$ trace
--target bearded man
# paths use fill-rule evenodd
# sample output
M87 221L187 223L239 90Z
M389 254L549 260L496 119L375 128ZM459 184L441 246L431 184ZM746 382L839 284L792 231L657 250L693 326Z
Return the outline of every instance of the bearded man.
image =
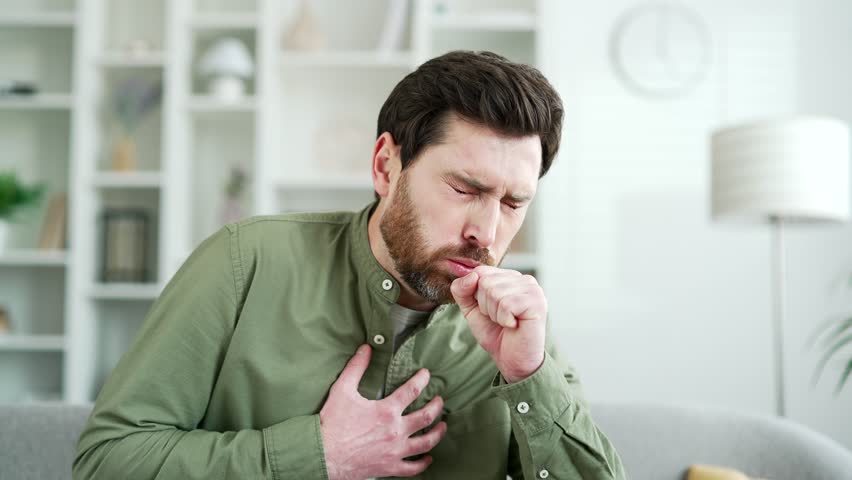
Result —
M444 479L548 478L586 480L623 479L625 471L613 446L593 421L573 368L560 364L548 332L547 298L535 278L499 266L559 148L563 109L556 91L538 70L489 52L454 51L428 61L400 81L381 108L371 166L376 200L361 211L257 216L229 224L203 242L176 273L152 307L138 335L101 390L79 443L73 470L75 478L139 478L364 479L374 477L410 477Z

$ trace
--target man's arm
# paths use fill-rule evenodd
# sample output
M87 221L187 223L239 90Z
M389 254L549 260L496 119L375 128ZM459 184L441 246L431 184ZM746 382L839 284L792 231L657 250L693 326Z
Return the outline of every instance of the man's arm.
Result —
M72 477L82 479L222 478L325 479L327 475L322 446L319 415L294 417L260 430L220 432L205 431L196 428L203 417L241 307L245 288L237 232L229 226L218 231L198 247L171 280L152 307L128 352L123 356L99 394L92 413L78 442Z
M573 368L559 362L557 352L548 335L547 355L544 362L537 372L519 383L509 384L498 374L493 387L496 395L506 401L509 407L512 420L513 437L508 460L509 473L514 480L548 478L587 480L593 479L608 480L624 480L626 476L621 460L614 447L593 421L582 392L582 388Z
M572 369L563 368L557 362L555 349L547 332L547 301L535 278L515 271L488 266L478 266L469 274L454 281L451 286L452 293L480 346L490 354L499 371L492 385L495 394L506 401L510 409L514 438L510 445L509 472L516 480L521 472L527 480L549 477L572 480L623 480L625 476L621 462L612 445L594 423L583 399L580 384Z

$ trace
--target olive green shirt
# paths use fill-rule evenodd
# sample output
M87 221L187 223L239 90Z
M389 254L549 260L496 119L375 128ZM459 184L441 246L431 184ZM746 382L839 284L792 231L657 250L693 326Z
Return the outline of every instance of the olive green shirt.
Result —
M551 341L542 367L530 377L513 385L505 382L489 355L477 344L456 304L438 307L393 352L395 326L388 313L400 293L400 284L378 264L369 244L367 226L374 204L359 212L258 216L229 224L205 240L184 263L153 304L131 346L105 382L78 443L73 473L77 479L326 479L327 473L318 414L333 383L360 344L369 343L373 348L371 363L358 388L363 397L375 399L383 386L388 395L424 366L431 371L431 382L408 410L418 409L436 395L443 396L447 434L431 452L433 463L418 479L472 479L539 478L588 480L625 478L617 452L592 420L574 371L559 364Z

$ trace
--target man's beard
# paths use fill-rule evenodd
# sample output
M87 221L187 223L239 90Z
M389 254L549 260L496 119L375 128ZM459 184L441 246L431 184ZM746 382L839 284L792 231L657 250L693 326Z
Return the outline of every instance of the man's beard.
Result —
M380 230L387 249L397 271L405 283L419 295L431 303L444 304L454 302L450 289L451 283L456 277L441 267L440 263L448 258L465 258L487 265L493 266L497 263L486 248L479 248L470 244L458 247L448 245L440 248L430 255L428 246L423 234L423 227L418 218L410 197L407 175L402 174L394 201L388 207L380 223Z

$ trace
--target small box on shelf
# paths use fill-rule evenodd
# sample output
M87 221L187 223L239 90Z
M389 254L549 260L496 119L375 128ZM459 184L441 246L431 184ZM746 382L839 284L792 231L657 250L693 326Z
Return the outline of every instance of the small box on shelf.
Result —
M100 281L105 282L148 282L152 278L147 257L148 249L148 242L152 241L149 229L150 215L144 208L106 208L101 215L103 232L102 249L103 254Z

